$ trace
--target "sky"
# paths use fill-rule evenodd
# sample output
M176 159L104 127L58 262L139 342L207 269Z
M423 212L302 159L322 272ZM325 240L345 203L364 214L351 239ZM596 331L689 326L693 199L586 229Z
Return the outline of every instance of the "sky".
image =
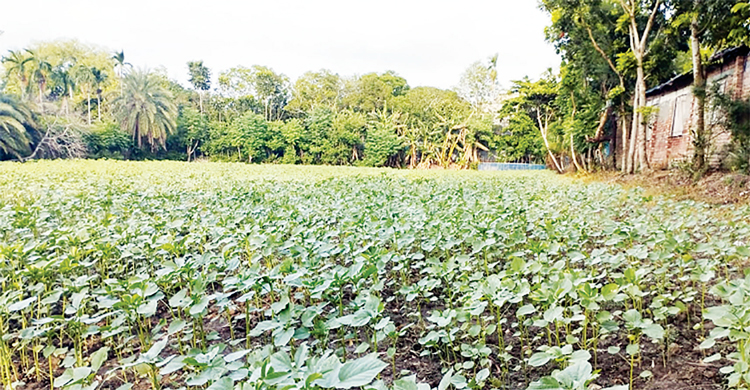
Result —
M544 41L544 28L549 22L549 16L537 8L537 0L381 0L375 1L353 0L215 0L211 1L177 0L25 0L4 2L0 16L0 53L26 47L34 42L72 38L113 51L124 50L126 61L139 68L165 68L171 78L187 85L187 61L201 60L211 69L214 80L221 71L237 66L265 65L294 80L305 72L328 69L342 76L394 70L413 86L455 87L465 69L475 61L485 61L494 54L498 54L498 77L503 87L524 76L537 77L549 68L558 68L560 61L552 46Z

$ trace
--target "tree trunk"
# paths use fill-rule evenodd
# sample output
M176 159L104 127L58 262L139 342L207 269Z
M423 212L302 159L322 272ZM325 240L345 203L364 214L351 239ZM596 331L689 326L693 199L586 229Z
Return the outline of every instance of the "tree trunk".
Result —
M638 132L638 124L640 121L638 108L640 103L639 84L636 84L636 90L633 99L633 109L631 127L628 152L626 173L631 174L635 171L636 148Z
M539 126L540 131L542 135L543 141L550 157L551 158L558 173L563 173L563 170L551 150L549 144L547 137L548 124L548 120L545 119L544 123L542 122L541 113L537 109L537 118Z
M693 93L697 100L696 115L696 123L694 127L693 142L694 149L693 164L695 172L702 172L706 165L706 160L707 137L705 131L705 111L706 89L706 82L700 49L699 29L698 18L698 7L701 0L694 0L694 14L691 23L691 42L694 80Z
M629 34L629 43L637 63L637 74L636 91L634 95L632 133L630 138L631 149L628 154L627 173L633 173L637 169L648 170L648 164L646 150L646 125L643 119L642 108L646 103L646 91L645 74L643 65L650 32L653 26L655 17L663 0L655 0L643 33L638 32L639 2L634 0L619 0L621 6L630 19ZM638 160L638 166L636 166L636 156Z
M203 93L200 91L198 91L199 97L199 104L200 112L202 113L204 112L203 107Z
M624 108L623 108L621 120L622 118L621 132L622 130L621 145L621 173L628 173L627 167L629 152L629 131L628 133L629 124L627 119L628 117L625 112Z
M99 91L97 95L97 113L98 121L101 122L101 91Z
M586 172L586 169L585 169L581 166L577 160L575 151L574 146L574 141L572 131L570 134L570 147L572 159L577 170L581 172Z
M87 117L88 125L91 125L91 100L89 95L87 93Z
M44 110L43 99L43 85L42 83L38 83L39 93L39 103L40 113L44 115L45 114Z
M639 96L638 131L639 133L637 138L638 164L638 169L642 171L650 169L647 156L647 126L646 119L642 110L646 105L646 91L645 74L643 64L643 54L641 52L637 70L637 82L639 86L638 91Z

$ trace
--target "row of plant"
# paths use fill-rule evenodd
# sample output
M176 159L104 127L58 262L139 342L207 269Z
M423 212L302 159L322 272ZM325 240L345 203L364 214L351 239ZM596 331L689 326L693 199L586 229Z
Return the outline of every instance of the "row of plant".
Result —
M412 172L384 170L208 164L96 162L70 162L0 165L0 376L4 388L121 389L137 388L242 389L431 389L586 389L592 383L613 389L637 388L685 359L695 347L697 364L718 364L732 387L748 387L750 355L745 329L750 318L750 281L739 272L749 256L747 207L710 207L701 203L644 197L642 193L600 184L584 185L550 175L473 172Z

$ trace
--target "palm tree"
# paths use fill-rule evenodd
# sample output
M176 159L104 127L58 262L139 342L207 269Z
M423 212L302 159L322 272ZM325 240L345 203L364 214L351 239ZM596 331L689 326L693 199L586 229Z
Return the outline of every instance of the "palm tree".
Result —
M115 66L117 70L117 76L121 79L124 75L124 69L127 65L132 67L131 63L125 62L124 50L119 52L115 52L115 53L111 58L115 60Z
M34 114L28 106L11 95L0 94L0 154L11 155L22 160L22 154L28 155L31 151L31 146L33 141L32 134L35 130L37 125L35 121Z
M71 74L71 69L72 65L68 63L57 65L52 73L52 79L56 86L59 90L63 100L63 106L65 110L65 114L69 115L69 106L74 97L75 81Z
M91 73L93 77L93 84L96 90L97 98L97 115L98 121L101 121L101 111L102 91L103 93L102 86L106 81L108 77L107 73L103 70L99 69L95 67L91 67Z
M33 58L24 54L20 51L9 50L9 55L2 58L2 63L5 64L6 70L6 75L9 76L13 74L18 78L21 89L21 99L24 100L29 84L29 77L27 64L33 60Z
M35 66L35 69L32 75L33 80L36 82L39 92L39 107L43 114L44 112L44 91L45 91L49 76L52 72L52 65L44 58L35 54L33 51L26 49L27 53L31 56L31 60Z
M94 76L92 72L92 68L86 66L80 65L74 68L73 74L77 84L81 92L85 95L87 102L87 121L90 126L91 123L91 100L90 93L94 83L95 83Z
M144 142L149 145L152 152L160 146L166 149L166 141L167 135L174 132L176 127L177 108L173 100L173 96L162 84L161 80L155 75L146 71L141 70L130 73L123 78L123 92L113 103L115 116L119 121L122 129L131 133L138 146L142 147Z

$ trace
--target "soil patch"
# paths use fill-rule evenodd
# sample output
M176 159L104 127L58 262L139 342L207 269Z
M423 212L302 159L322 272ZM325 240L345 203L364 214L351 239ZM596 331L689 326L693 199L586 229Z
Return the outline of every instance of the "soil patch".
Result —
M646 174L627 175L615 172L602 172L584 176L577 176L585 181L597 181L618 184L628 188L639 187L644 189L647 195L670 195L680 200L691 200L700 201L712 204L745 204L750 203L750 176L736 173L722 172L711 172L695 182L689 173L678 170L668 170L666 171L657 171Z

